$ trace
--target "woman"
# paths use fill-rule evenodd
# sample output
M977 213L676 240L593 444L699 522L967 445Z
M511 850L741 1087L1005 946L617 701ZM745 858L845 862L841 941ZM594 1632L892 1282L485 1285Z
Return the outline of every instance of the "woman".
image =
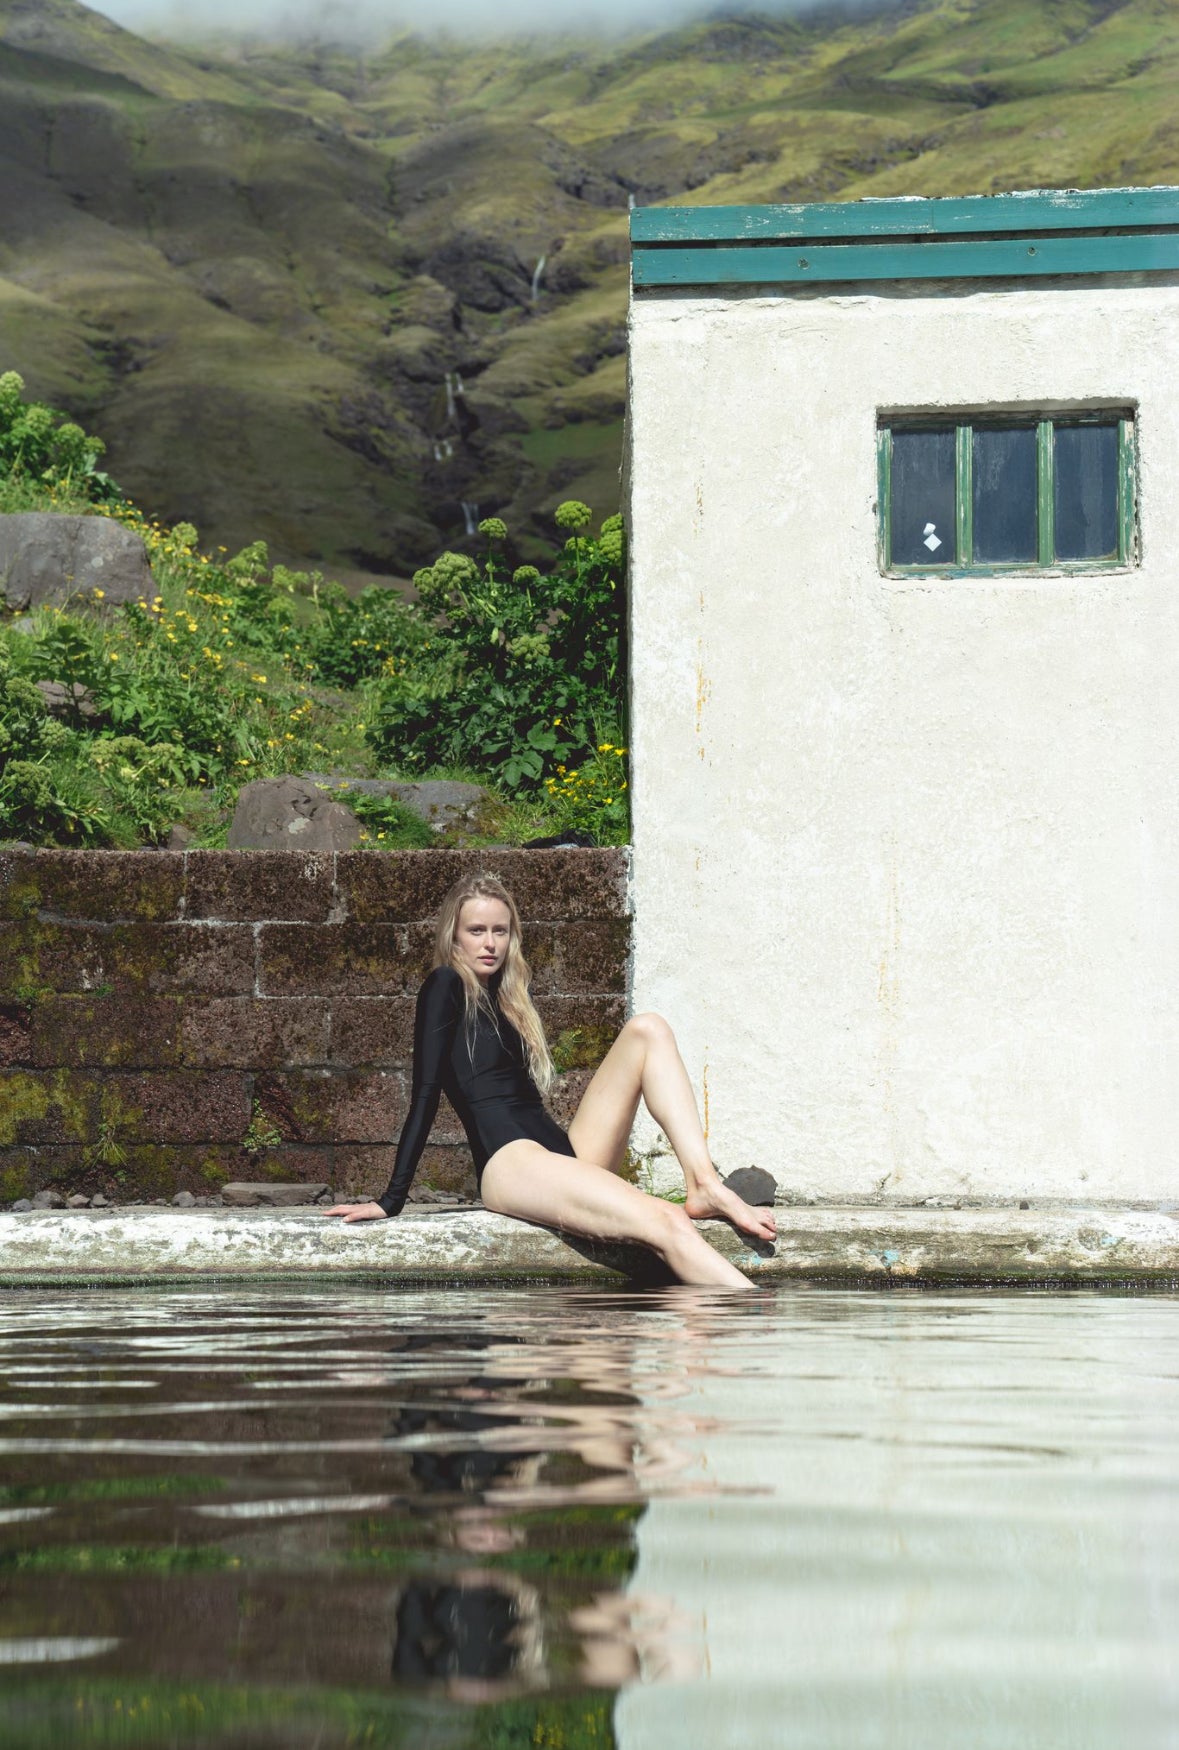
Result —
M776 1222L770 1210L751 1208L723 1185L711 1161L688 1077L669 1026L658 1015L642 1014L628 1021L592 1078L566 1135L545 1110L540 1094L552 1084L553 1068L542 1025L528 992L530 970L523 954L519 914L509 893L496 878L483 874L460 880L445 897L439 917L434 968L423 984L417 1003L411 1104L388 1189L378 1201L337 1205L325 1213L348 1222L383 1218L401 1212L444 1090L469 1136L484 1205L491 1210L590 1238L641 1243L657 1252L684 1283L746 1289L750 1282L706 1242L692 1222L719 1217L760 1242L774 1239ZM641 1096L671 1142L684 1174L687 1194L682 1207L649 1195L618 1177Z

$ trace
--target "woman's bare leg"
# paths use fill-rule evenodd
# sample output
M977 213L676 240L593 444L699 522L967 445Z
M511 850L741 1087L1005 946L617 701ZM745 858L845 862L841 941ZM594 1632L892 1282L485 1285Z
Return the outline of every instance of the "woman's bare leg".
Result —
M505 1145L492 1156L482 1175L482 1199L488 1209L590 1238L641 1243L655 1251L683 1283L746 1290L753 1286L746 1277L708 1244L682 1208L646 1194L597 1165L547 1151L538 1144L523 1140Z
M668 1137L684 1174L687 1195L685 1209L692 1219L725 1219L740 1231L767 1242L775 1237L776 1225L772 1210L750 1207L723 1185L711 1160L691 1084L670 1027L659 1015L642 1013L628 1021L591 1080L568 1131L579 1160L604 1163L615 1173L622 1164L640 1097Z

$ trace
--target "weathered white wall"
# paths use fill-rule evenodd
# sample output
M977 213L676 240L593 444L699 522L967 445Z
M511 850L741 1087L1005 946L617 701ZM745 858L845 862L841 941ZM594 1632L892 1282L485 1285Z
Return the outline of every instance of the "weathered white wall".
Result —
M640 296L631 312L635 1005L669 1015L706 1101L713 1150L723 1170L754 1162L807 1196L1165 1198L1179 1184L1179 319L1179 283L1142 282L860 295ZM1054 407L1106 402L1138 407L1141 564L1102 577L889 581L877 571L876 428L878 410Z

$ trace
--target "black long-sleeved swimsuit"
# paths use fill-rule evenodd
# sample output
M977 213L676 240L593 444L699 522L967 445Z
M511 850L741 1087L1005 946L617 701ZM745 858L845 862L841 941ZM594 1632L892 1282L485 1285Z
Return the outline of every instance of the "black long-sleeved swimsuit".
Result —
M498 1149L515 1140L532 1139L554 1153L575 1154L566 1134L549 1115L529 1071L524 1041L496 1005L494 1014L479 1006L473 1029L466 1024L463 981L452 967L437 967L424 980L416 1006L411 1104L399 1141L393 1174L379 1205L391 1216L401 1212L435 1118L441 1093L445 1092L467 1135L480 1184L485 1164Z

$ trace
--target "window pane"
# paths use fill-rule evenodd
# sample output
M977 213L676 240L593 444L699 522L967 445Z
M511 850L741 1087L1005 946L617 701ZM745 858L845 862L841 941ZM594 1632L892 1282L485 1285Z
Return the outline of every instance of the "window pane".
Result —
M980 563L1013 562L1034 563L1038 556L1037 527L1037 478L1036 433L1035 428L977 429L973 434L973 558Z
M1116 558L1118 545L1118 426L1113 423L1106 425L1057 426L1055 432L1055 521L1056 555L1060 560Z
M955 490L955 432L951 429L928 431L897 430L891 433L891 563L897 565L951 565L956 559Z

